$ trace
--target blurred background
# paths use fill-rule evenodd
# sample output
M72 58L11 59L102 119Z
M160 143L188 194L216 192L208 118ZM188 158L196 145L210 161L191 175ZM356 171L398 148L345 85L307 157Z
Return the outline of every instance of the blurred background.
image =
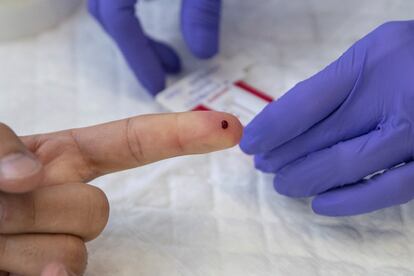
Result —
M307 200L294 200L277 195L272 189L272 177L255 171L251 159L236 149L204 156L184 157L165 161L142 168L101 178L93 183L104 189L110 199L112 210L109 225L101 237L89 244L89 267L87 275L300 275L414 275L414 203L352 218L325 218L312 214ZM28 17L6 18L4 5L13 0L0 0L0 114L0 121L9 125L20 135L84 126L141 114L165 111L142 88L134 78L114 44L87 13L84 1L31 0L35 9ZM257 63L248 76L248 81L268 93L277 96L330 63L357 40L385 21L414 19L414 2L409 0L294 0L223 0L221 57L247 56ZM179 30L179 0L148 0L140 2L138 12L148 33L156 38L170 43L182 57L184 69L181 75L170 78L171 83L209 62L194 59L185 46ZM33 26L24 37L10 39L15 32L11 28L14 19L16 32L27 26Z

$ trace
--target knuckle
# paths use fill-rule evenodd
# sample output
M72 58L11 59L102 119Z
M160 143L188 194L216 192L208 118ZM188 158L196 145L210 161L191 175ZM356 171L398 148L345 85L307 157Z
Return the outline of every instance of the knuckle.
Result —
M9 129L9 127L5 124L1 122L0 123L0 129Z
M175 147L179 153L185 153L187 150L185 143L183 141L182 132L177 130L182 129L182 126L179 114L175 114L174 119L175 117L175 124L177 131L174 132L173 137Z
M13 130L6 124L2 122L0 122L0 130L2 131L13 132Z
M136 132L133 124L133 120L134 119L130 118L126 120L125 127L125 132L127 143L128 149L132 158L136 160L137 165L141 164L145 157L145 155L141 140L141 138L138 132Z
M0 122L0 136L2 139L2 148L15 147L16 145L17 140L18 140L13 131L9 126L5 124Z
M79 140L79 133L76 133L76 132L72 130L68 132L68 136L72 144L76 149L82 161L82 165L77 168L76 170L79 177L77 178L83 181L88 181L94 179L98 176L99 176L99 173L91 161L87 156L87 154L85 154L84 150Z

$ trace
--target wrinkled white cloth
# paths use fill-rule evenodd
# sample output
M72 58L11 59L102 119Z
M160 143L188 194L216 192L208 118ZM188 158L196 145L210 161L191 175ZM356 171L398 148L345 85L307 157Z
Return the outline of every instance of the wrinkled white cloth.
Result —
M352 218L326 218L314 215L310 210L308 201L289 199L276 194L272 187L272 177L255 172L251 160L236 148L229 151L201 156L183 157L165 161L145 167L104 177L94 182L108 194L112 208L109 224L103 234L89 245L89 267L86 275L96 276L113 275L205 276L254 275L414 275L414 203ZM112 42L83 9L57 28L39 36L0 44L0 120L9 125L21 135L89 125L145 113L163 111L138 85ZM409 0L330 1L308 0L287 1L277 0L224 0L222 44L222 55L227 58L241 54L254 58L261 65L249 76L249 81L269 93L278 94L319 70L337 57L356 40L384 21L414 18L414 2ZM143 1L139 12L149 33L172 44L184 59L184 74L203 66L204 62L195 60L186 49L179 32L179 0Z

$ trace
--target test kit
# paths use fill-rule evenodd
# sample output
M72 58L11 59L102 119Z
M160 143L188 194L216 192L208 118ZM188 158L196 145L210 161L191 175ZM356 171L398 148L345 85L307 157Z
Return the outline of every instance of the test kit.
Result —
M274 99L271 96L255 88L244 80L251 65L240 60L234 60L230 61L218 61L206 68L189 75L157 95L156 100L167 109L173 112L194 111L205 111L210 110L226 112L237 116L244 126L248 123L269 103Z

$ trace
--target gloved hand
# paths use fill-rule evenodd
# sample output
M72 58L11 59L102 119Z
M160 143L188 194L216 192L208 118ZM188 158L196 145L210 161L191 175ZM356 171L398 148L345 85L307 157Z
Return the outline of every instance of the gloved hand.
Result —
M356 43L337 60L316 75L298 84L280 99L269 104L246 128L240 147L248 154L254 154L256 167L265 172L275 173L274 186L279 193L292 197L307 197L316 196L312 203L313 210L320 215L339 216L360 214L395 205L406 203L414 197L414 164L413 160L414 146L414 21L385 23ZM366 177L375 173L379 173L368 180Z
M135 75L149 92L154 95L165 88L165 83L166 73L175 73L180 71L180 60L178 56L172 48L165 44L154 40L148 37L143 30L139 21L135 14L135 6L138 0L89 0L88 5L89 11L99 22L104 29L115 41L118 45L130 67L133 71ZM218 52L219 44L219 30L220 20L221 0L183 0L182 4L181 21L182 32L185 40L189 48L194 55L200 58L209 58L213 56Z

